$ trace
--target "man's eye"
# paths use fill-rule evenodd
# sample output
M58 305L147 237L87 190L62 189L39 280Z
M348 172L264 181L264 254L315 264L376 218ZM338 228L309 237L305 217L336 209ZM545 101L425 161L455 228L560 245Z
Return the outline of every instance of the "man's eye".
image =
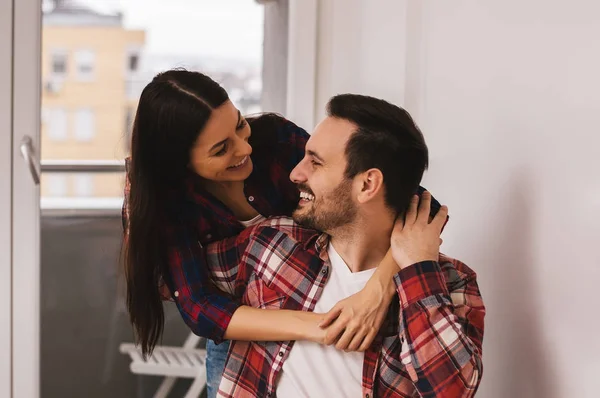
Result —
M236 129L239 130L243 129L246 126L247 122L245 119L242 119Z
M320 166L321 164L314 160L311 160L311 164L316 167L316 166Z

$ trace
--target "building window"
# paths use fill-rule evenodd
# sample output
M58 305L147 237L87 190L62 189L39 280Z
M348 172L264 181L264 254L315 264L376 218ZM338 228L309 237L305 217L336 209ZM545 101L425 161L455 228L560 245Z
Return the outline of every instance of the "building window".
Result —
M76 111L75 116L75 121L74 134L77 141L84 142L88 142L92 140L95 136L95 116L93 110L88 108L81 108Z
M91 197L93 194L93 176L90 174L78 174L74 176L74 193L76 197Z
M134 75L141 70L141 56L142 48L137 45L132 44L127 47L126 54L126 75Z
M91 50L78 50L75 54L75 59L77 71L77 79L80 81L90 81L94 79L95 65L95 52Z
M139 54L135 53L130 53L128 57L128 72L133 73L137 72L139 67Z
M67 76L67 71L68 55L66 51L60 50L55 50L51 55L51 74L53 78L63 78Z
M46 125L46 129L47 135L50 140L59 142L66 140L68 135L67 122L67 111L63 108L50 108L44 110L43 113L44 121Z
M46 182L47 184L47 190L48 196L55 197L65 197L67 194L67 176L63 174L51 174L47 176Z

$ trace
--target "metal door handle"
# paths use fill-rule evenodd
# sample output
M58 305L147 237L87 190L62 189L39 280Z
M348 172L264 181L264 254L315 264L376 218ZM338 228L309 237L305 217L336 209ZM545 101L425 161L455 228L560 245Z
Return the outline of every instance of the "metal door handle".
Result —
M35 184L39 186L40 180L40 167L37 161L33 147L33 142L30 136L25 136L22 141L20 147L21 154L28 165L32 178Z

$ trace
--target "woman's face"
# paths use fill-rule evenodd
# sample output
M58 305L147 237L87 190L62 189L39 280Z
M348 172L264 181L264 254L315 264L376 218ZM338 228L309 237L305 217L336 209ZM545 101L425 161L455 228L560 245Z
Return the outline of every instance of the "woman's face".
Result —
M190 167L199 175L208 181L225 182L244 181L251 174L253 167L250 156L252 149L248 142L251 132L249 125L230 100L213 110L209 120L191 150Z

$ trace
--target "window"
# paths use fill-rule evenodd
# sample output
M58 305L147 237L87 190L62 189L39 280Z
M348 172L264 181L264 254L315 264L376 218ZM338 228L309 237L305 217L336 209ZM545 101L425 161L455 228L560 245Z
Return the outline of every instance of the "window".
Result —
M67 69L68 57L67 52L63 50L54 50L51 55L51 78L62 78L66 77L67 73Z
M67 194L67 176L59 174L49 174L46 179L47 185L46 193L47 191L48 196L55 197L65 197Z
M162 1L122 0L70 0L58 1L44 0L41 55L43 60L41 100L44 107L49 109L44 116L43 131L44 144L41 148L41 161L67 165L93 161L100 169L117 161L121 162L130 154L131 134L138 102L143 89L157 73L173 68L202 72L224 85L244 113L260 111L262 98L263 47L265 27L266 7L252 0L205 1L193 0ZM75 191L82 195L89 191L86 177L77 177L81 172L67 173L67 196L46 202L48 206L86 208L117 202L123 192L124 172L92 172L93 189L90 197L75 197ZM285 57L279 56L281 48L273 48L272 62L286 63ZM270 36L276 36L284 45L288 37L270 29ZM181 41L181 37L206 38L211 40ZM228 26L224 34L214 35L222 26ZM287 24L287 14L280 14L282 25ZM289 0L277 0L277 9ZM70 396L46 392L40 395ZM283 87L278 82L268 87ZM269 72L269 77L281 75ZM273 106L267 110L281 110Z
M75 119L74 134L77 141L84 142L88 142L92 140L95 136L95 118L93 110L89 108L81 108L76 111L75 115Z
M76 362L103 362L103 350L80 350L88 341L106 341L106 332L94 326L94 319L109 317L114 305L103 298L114 296L114 269L119 261L120 213L123 203L125 175L121 166L128 155L132 128L142 89L160 72L176 67L201 72L222 83L244 111L257 111L270 89L282 94L270 102L265 110L283 112L277 107L285 103L286 69L287 60L281 47L268 46L274 39L284 47L288 37L265 22L267 9L273 9L284 27L288 14L278 13L290 0L277 0L264 7L255 0L156 0L44 0L41 54L43 60L41 102L49 110L44 117L41 151L42 173L41 207L45 231L41 237L43 252L41 261L45 270L57 264L71 264L75 254L80 253L87 262L79 265L73 277L61 278L46 272L42 282L45 296L58 299L51 308L42 308L42 329L40 378L51 382L41 382L40 397L84 397L87 391L98 391L98 396L113 396L122 391L128 396L146 389L138 384L134 376L118 377L118 368L111 372L58 372L54 364L65 356ZM71 315L73 309L88 316L70 321L52 314ZM267 65L265 76L278 80L262 88L263 65ZM88 325L81 333L47 333L55 330L69 330ZM272 40L262 40L266 27ZM63 142L53 142L49 137L50 133ZM182 390L187 386L176 386L175 390ZM79 383L71 382L74 374ZM176 322L164 328L177 327ZM81 298L74 304L72 297ZM7 1L19 3L24 0Z
M76 197L92 197L94 189L93 178L92 174L78 174L74 176L74 193Z
M68 135L67 132L67 111L63 108L50 108L44 110L44 121L46 125L46 131L49 139L53 141L65 141Z
M91 81L94 79L95 63L95 52L91 50L78 50L75 54L75 59L77 71L77 79L80 81Z
M144 48L137 43L133 43L128 45L125 53L126 59L126 73L129 75L133 75L141 70L141 55Z
M128 57L128 63L127 68L128 66L128 72L133 73L137 72L139 65L139 54L137 53L131 52Z

